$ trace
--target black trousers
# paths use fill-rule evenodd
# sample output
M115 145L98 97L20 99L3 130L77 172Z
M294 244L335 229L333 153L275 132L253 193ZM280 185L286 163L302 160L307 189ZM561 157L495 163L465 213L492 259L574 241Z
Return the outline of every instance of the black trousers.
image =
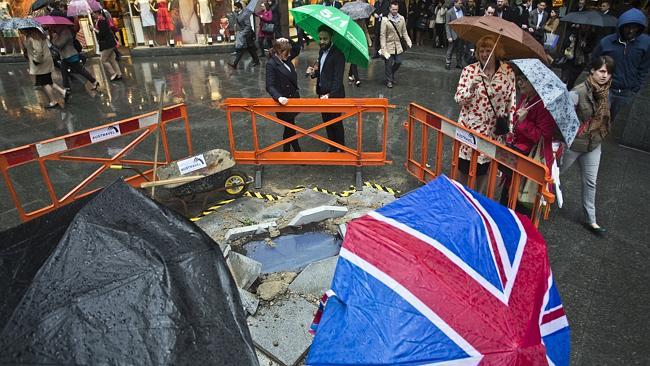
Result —
M349 69L348 76L350 76L354 77L354 80L359 80L359 76L358 67L356 64L351 63Z
M295 120L297 113L280 112L275 115L280 119L295 125ZM292 147L295 152L300 152L301 150L298 140L295 140L291 142L283 144L283 151L287 152L291 150ZM283 139L285 139L297 135L295 130L285 126L283 134Z
M380 37L381 27L381 23L380 21L376 21L374 27L374 41L375 55L377 55L381 47Z
M245 51L248 51L252 58L254 63L259 63L259 58L256 52L256 48L254 44L252 44L247 48L237 49L235 59L233 63L236 67L243 56L243 55Z
M72 62L68 62L62 59L61 66L61 70L63 86L65 89L70 88L70 73L76 73L82 76L90 82L94 84L96 81L92 74L89 73L81 62L82 61ZM68 68L70 71L69 73Z
M341 121L326 127L327 138L342 145L345 145L344 129L343 122ZM326 122L342 115L339 113L322 113L322 121ZM337 148L329 145L329 152Z

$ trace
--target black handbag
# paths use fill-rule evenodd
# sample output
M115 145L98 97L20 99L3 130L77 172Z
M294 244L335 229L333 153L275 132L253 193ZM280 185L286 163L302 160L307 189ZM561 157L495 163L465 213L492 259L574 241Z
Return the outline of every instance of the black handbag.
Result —
M404 51L405 51L410 48L409 47L408 44L404 38L402 37L397 29L396 25L393 21L389 21L392 25L393 26L400 41L401 46L403 50Z
M500 115L497 112L495 108L489 95L489 91L482 75L481 80L486 90L486 94L488 98L491 107L496 117L496 122L494 132L495 135L500 136L507 134L510 130L510 125L508 116Z

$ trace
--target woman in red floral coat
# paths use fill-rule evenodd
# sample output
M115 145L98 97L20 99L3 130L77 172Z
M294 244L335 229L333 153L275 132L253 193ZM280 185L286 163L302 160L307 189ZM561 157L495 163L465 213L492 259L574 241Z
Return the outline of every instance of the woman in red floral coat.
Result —
M492 139L503 142L503 137L495 134L497 116L507 117L508 121L512 120L512 116L515 108L516 89L514 71L507 63L498 61L504 55L499 47L495 47L497 37L485 36L476 43L475 56L479 61L465 67L462 71L455 96L455 100L460 106L459 123ZM469 162L471 158L472 148L463 144L460 148L459 161L460 181L466 185L469 171ZM490 160L488 156L481 154L478 158L477 177L477 191L484 191L487 183L486 175L488 171Z

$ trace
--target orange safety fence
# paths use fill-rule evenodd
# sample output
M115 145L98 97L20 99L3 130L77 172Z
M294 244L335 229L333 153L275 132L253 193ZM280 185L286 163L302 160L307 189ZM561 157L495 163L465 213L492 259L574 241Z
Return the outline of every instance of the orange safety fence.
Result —
M112 165L142 166L146 168L155 166L153 160L142 160L128 159L123 157L159 128L157 111L104 125L0 152L0 170L21 220L27 221L47 213L78 199L88 196L97 190L83 191ZM15 188L10 172L13 169L30 163L37 164L51 203L43 207L27 212ZM60 196L57 194L46 165L46 161L59 161L101 164L97 169L83 179L72 189ZM183 121L188 156L192 154L192 148L189 122L185 104L177 104L163 109L160 121L160 133L164 159L158 160L159 165L169 164L171 160L168 137L166 127L167 123L174 121ZM126 135L134 135L133 139L111 157L102 157L84 156L78 149ZM142 176L138 174L125 178L126 182L137 187L147 178L151 178L152 168L142 172ZM76 155L68 155L75 150Z
M451 147L451 155L447 155L451 161L448 173L451 178L458 180L459 175L458 168L460 144L471 146L472 150L467 181L463 183L474 189L477 183L477 160L480 154L488 156L492 160L487 175L487 185L484 193L489 199L494 199L498 186L497 177L500 171L512 171L512 175L508 189L508 207L514 210L517 205L518 192L524 178L533 181L537 187L537 194L531 210L530 218L534 225L538 226L542 205L548 210L549 204L554 202L555 195L547 190L552 181L547 166L524 155L504 145L425 108L412 102L408 109L408 121L406 125L408 133L407 158L405 164L407 171L423 183L443 174L443 162L445 155L445 147Z
M224 103L226 110L231 154L238 164L253 164L257 166L256 183L258 189L261 185L261 172L259 168L264 165L290 164L313 165L340 165L357 167L356 181L358 186L362 185L360 167L384 165L390 162L386 158L388 111L392 107L385 98L349 99L290 99L287 105L281 105L271 98L227 98ZM343 146L316 132L342 120L344 124L349 117L355 123L357 133L353 147ZM341 113L339 117L309 128L304 128L284 121L271 114L277 112L322 113ZM365 151L363 145L363 113L377 113L382 115L381 130L380 151ZM261 146L258 125L260 119L267 120L275 124L295 130L295 135L272 143L267 146ZM290 142L304 137L308 137L322 142L327 145L341 150L341 152L316 152L310 151L292 152L272 151ZM235 139L235 129L246 129L252 139L252 149L247 150L238 149ZM250 117L250 123L234 125L232 115L236 113L247 113Z

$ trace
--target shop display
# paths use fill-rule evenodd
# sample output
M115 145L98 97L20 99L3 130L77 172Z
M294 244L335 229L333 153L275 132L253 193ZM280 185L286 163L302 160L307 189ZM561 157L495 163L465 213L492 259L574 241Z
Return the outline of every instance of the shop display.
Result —
M172 1L160 0L156 0L157 5L155 9L157 14L156 21L156 29L160 32L164 32L166 40L169 45L170 42L170 32L174 30L173 23L169 11L172 5Z
M140 20L144 35L146 35L145 42L153 41L157 45L155 38L155 29L156 23L152 12L155 11L153 4L150 0L137 0L132 2L133 7L136 11L140 13Z

